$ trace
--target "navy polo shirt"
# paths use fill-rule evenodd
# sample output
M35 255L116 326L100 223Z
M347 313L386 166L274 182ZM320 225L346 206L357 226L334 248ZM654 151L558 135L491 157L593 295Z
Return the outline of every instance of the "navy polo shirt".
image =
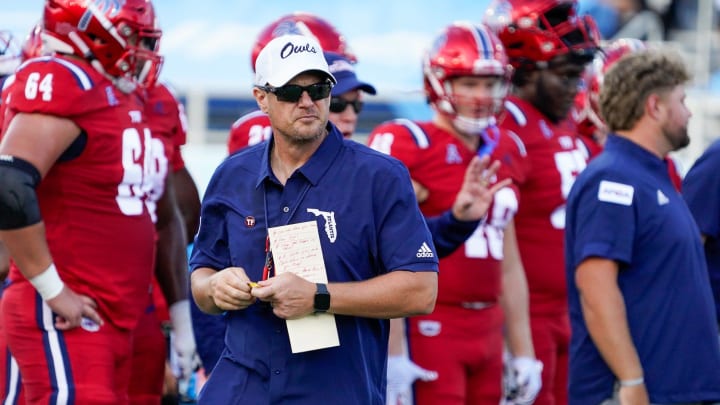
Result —
M272 172L269 161L273 140L243 150L225 160L212 176L202 203L201 222L190 264L192 269L208 267L220 270L232 266L243 267L251 280L261 280L267 227L317 220L320 239L329 282L346 282L366 280L395 270L438 271L437 258L430 234L415 199L408 172L401 162L353 141L345 140L335 126L328 123L329 134L312 157L287 180L283 187ZM239 375L216 375L228 368L215 368L200 398L208 403L248 403L257 404L280 403L306 404L329 403L385 405L386 367L389 320L336 315L340 346L296 354L291 353L285 321L275 316L265 304L259 302L244 310L228 312L224 359L239 365L242 373L254 373L264 382L258 386L227 383L245 378ZM332 226L327 225L326 215L316 215L314 210L333 214Z
M597 404L612 396L615 377L601 357L590 336L584 321L575 280L575 270L582 261L590 257L600 257L618 261L620 269L618 283L625 301L630 332L640 358L651 403L680 403L720 399L720 346L718 342L713 301L698 229L682 197L672 186L665 162L626 138L610 135L604 150L579 176L568 197L566 225L566 266L572 334L570 348L569 389L569 403L573 405Z
M716 305L716 318L720 325L720 141L716 141L699 157L685 177L683 183L682 192L701 232L706 238L704 246L707 264Z

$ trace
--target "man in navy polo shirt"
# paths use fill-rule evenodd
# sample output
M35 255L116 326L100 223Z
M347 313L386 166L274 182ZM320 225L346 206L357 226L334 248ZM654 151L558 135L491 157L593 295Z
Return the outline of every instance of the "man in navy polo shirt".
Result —
M331 87L335 82L317 42L308 36L286 35L271 40L257 58L254 94L261 110L269 115L273 134L269 142L249 147L228 158L215 172L207 188L201 210L201 224L190 263L193 295L201 310L211 313L227 312L226 348L199 397L200 404L306 404L329 403L384 405L389 318L429 313L433 309L437 292L437 257L430 234L417 206L408 172L400 162L348 140L328 120ZM274 276L266 252L268 228L316 220L328 284L317 285L287 271ZM300 318L319 311L334 314L340 346L292 354L285 320Z
M690 79L687 69L677 55L658 50L646 50L622 58L606 74L600 96L601 112L612 132L602 153L580 174L568 198L566 237L566 265L572 333L570 350L569 397L571 405L621 404L705 404L720 400L720 347L718 343L713 301L699 231L686 204L671 182L664 159L668 153L686 146L689 142L687 127L690 113L685 104L685 83Z

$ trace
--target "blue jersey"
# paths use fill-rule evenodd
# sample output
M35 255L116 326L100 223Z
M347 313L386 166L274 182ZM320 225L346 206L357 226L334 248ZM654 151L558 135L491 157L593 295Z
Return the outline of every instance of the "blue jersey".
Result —
M599 257L613 260L619 263L618 285L624 297L631 336L638 352L651 402L656 403L680 403L720 399L720 353L712 299L699 231L682 197L672 185L665 162L627 139L611 135L604 150L580 175L569 195L566 228L566 266L572 334L570 349L569 402L573 405L597 404L612 396L615 377L601 357L586 328L574 279L577 266L588 257Z
M308 221L317 221L321 245L329 282L345 282L366 280L395 270L437 271L437 258L428 229L418 208L407 171L401 162L352 141L344 140L341 134L332 124L328 124L329 134L310 159L289 178L283 187L272 172L269 161L272 141L249 147L226 159L219 167L210 180L201 209L201 222L190 264L192 268L205 267L220 269L232 266L243 267L251 280L262 279L267 228ZM304 403L384 404L389 320L335 315L341 346L295 354L291 352L285 321L273 315L272 309L260 302L244 310L228 312L224 357L259 375L264 382L259 388L230 393L231 397L205 397L206 403L232 403L241 394L243 403ZM237 381L236 375L222 376L224 381ZM216 368L213 375L224 370ZM218 392L208 388L207 393Z
M720 141L716 141L699 157L690 170L684 180L682 188L684 197L691 211L702 234L706 236L705 245L705 254L716 306L716 317L720 324L720 174Z

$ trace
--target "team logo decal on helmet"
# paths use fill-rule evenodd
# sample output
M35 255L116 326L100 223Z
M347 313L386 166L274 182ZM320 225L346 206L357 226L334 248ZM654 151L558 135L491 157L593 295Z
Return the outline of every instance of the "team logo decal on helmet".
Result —
M112 79L120 90L130 92L139 84L147 84L149 79L155 79L163 59L158 54L161 32L158 26L153 6L150 0L47 0L42 21L43 27L43 44L47 51L78 56L90 62L94 68Z

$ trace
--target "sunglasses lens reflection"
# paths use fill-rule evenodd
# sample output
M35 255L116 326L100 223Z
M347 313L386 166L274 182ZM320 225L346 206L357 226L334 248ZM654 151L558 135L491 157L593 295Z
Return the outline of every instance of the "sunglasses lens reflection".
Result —
M297 102L302 96L302 92L307 92L311 99L314 101L326 98L330 95L332 87L330 83L326 82L322 83L316 83L308 86L288 85L272 88L267 86L265 90L275 94L279 101L290 102Z
M349 101L338 97L331 98L330 111L334 113L341 113L345 111L349 104L353 109L356 114L360 113L364 105L363 101L357 100Z

